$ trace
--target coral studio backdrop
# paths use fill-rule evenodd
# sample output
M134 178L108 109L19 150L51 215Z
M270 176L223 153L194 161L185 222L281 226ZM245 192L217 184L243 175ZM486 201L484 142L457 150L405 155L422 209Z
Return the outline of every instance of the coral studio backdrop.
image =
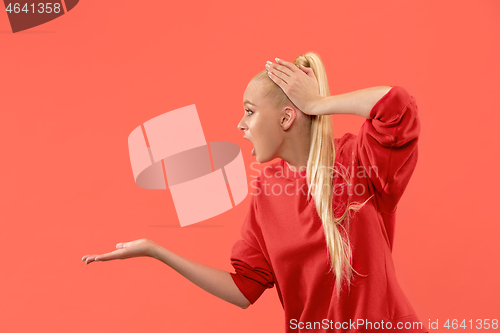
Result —
M232 271L229 256L249 207L250 195L226 212L189 226L180 226L169 188L158 190L143 189L134 182L127 143L128 134L143 123L169 111L195 103L206 142L232 142L241 148L248 184L265 165L256 166L251 145L235 127L243 115L243 93L249 80L276 57L289 61L310 50L320 54L325 65L332 95L379 85L401 85L416 98L422 125L417 166L398 208L393 256L399 282L424 325L438 321L439 328L431 331L446 331L445 320L471 321L499 319L498 215L500 123L499 72L500 2L492 0L470 1L256 1L109 1L85 0L63 9L63 15L15 33L7 11L0 12L1 169L0 228L1 275L0 332L284 332L284 314L275 288L266 291L256 303L244 311L200 289L166 265L149 257L84 265L81 256L112 251L117 243L143 238L151 239L176 253L209 266ZM348 132L357 134L364 119L353 115L337 115L333 118L336 138Z

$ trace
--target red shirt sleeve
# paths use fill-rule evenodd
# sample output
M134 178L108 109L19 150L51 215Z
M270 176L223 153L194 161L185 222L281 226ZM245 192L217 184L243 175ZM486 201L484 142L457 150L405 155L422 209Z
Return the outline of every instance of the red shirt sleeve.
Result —
M236 285L252 305L258 299L265 290L274 286L275 279L271 267L262 252L260 245L263 241L262 235L256 219L257 215L257 211L255 195L252 195L250 210L246 217L241 230L242 239L236 242L233 246L230 259L232 265L235 269L235 273L230 273Z
M380 211L387 214L393 213L409 181L417 163L418 155L417 145L420 131L420 123L418 115L418 109L415 98L408 93L403 87L393 86L374 106L370 112L370 116L361 127L357 143L357 156L361 165L364 169L365 174L370 180L376 190L377 205Z

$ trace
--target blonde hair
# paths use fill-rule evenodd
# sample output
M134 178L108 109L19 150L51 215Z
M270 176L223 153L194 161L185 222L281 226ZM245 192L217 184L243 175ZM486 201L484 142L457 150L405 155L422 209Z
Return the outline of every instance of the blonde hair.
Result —
M334 168L335 162L335 152L332 119L331 115L310 115L311 127L310 136L311 140L306 174L308 187L308 199L312 194L318 214L322 221L330 263L330 271L333 271L336 277L337 291L337 300L342 290L342 286L345 282L349 290L353 280L352 253L347 231L343 226L345 219L348 226L350 211L358 212L371 197L361 204L356 203L348 205L342 216L336 218L333 211L333 174L329 170L335 171L350 185L345 176ZM293 62L297 67L301 65L312 69L318 81L320 96L330 96L326 72L321 60L316 53L308 52L297 57ZM263 80L268 83L263 84L264 97L268 96L276 109L280 109L287 105L293 105L281 88L268 77L267 69L256 75L252 80Z

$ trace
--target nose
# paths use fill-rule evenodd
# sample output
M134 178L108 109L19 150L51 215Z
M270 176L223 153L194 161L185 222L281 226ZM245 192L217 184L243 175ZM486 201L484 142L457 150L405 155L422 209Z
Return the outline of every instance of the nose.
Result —
M244 116L240 121L237 126L239 130L243 131L247 130L247 127L244 121Z

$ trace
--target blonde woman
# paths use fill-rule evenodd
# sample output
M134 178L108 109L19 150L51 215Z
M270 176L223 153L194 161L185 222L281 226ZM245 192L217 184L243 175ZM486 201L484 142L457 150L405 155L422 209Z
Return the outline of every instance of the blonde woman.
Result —
M310 52L297 57L293 63L276 58L276 63L268 62L265 69L252 78L243 95L244 116L237 126L253 144L252 154L261 163L279 159L266 167L252 184L250 210L242 227L242 239L234 244L230 258L235 271L229 272L209 267L182 257L147 239L117 244L117 251L99 255L87 255L82 258L86 263L142 256L149 256L160 260L209 293L244 309L255 303L265 290L275 286L285 312L285 332L368 332L389 329L408 332L427 332L398 283L391 255L394 235L396 208L417 163L420 122L415 98L400 86L379 86L331 96L324 67L318 54ZM338 139L333 137L332 114L352 114L367 118L357 135L348 133Z

